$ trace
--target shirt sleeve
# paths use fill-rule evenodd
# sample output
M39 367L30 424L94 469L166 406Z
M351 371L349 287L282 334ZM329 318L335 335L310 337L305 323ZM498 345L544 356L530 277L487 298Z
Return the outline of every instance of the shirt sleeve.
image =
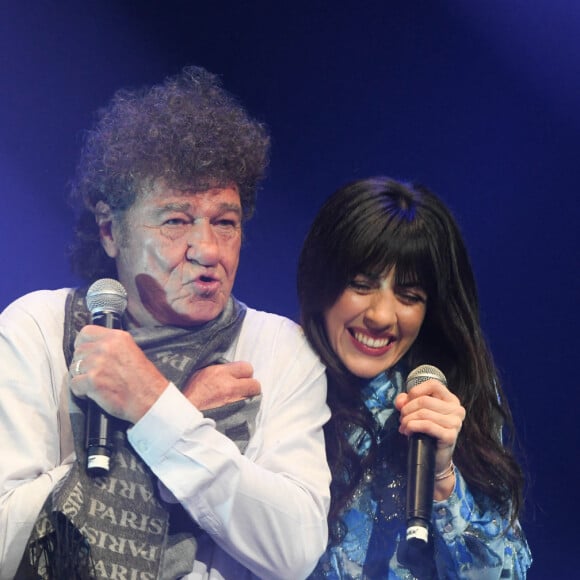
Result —
M21 558L24 548L42 505L57 482L68 473L74 457L72 446L61 442L61 429L66 433L68 417L67 406L68 397L64 397L66 368L62 351L62 320L52 313L48 302L56 300L63 311L64 293L44 293L30 295L7 308L0 317L0 448L0 576L2 580L12 578Z
M206 418L171 384L153 407L129 432L129 440L164 485L221 548L258 577L295 578L306 577L326 547L330 474L326 462L322 426L330 418L326 403L326 381L323 367L308 347L301 333L287 322L274 325L267 324L251 339L242 333L240 346L235 353L235 360L250 360L262 388L262 403L256 422L256 429L243 456L234 443L216 430L213 420Z
M462 579L495 580L512 579L516 580L525 579L532 560L530 550L522 530L518 522L511 526L506 518L502 516L490 500L485 497L476 502L460 472L456 469L456 482L454 491L448 500L434 502L433 515L436 547L438 555L437 565L440 576Z

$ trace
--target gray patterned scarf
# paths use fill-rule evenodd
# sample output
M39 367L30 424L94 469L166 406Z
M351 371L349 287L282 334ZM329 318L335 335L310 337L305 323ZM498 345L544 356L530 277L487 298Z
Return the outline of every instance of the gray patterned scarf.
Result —
M129 424L112 419L114 446L111 469L106 477L90 477L85 470L85 402L72 397L70 413L77 458L68 476L62 480L47 499L33 530L16 578L24 579L79 580L119 577L143 580L167 580L181 577L192 570L197 545L196 537L203 532L179 504L166 503L160 496L157 480L149 468L133 450L127 440L126 431ZM195 371L208 365L224 362L223 355L238 337L246 310L244 305L231 296L225 309L217 319L194 329L167 327L130 329L131 334L147 356L168 379L182 389ZM260 400L259 396L205 412L204 416L214 418L217 429L234 441L243 453L253 431ZM72 291L67 297L63 348L68 365L72 359L76 333L92 319L85 305L85 289Z

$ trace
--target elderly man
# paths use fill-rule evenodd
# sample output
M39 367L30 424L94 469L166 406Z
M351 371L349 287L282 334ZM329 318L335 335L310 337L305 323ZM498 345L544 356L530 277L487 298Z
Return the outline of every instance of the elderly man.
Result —
M0 317L0 578L123 578L134 580L177 578L301 578L309 574L326 545L330 477L325 458L322 428L327 419L325 372L294 322L247 307L232 295L245 221L253 214L256 188L267 165L269 140L265 127L250 118L213 75L194 66L150 89L118 92L87 137L73 187L73 198L81 203L72 258L74 270L90 284L104 277L117 279L126 310L119 317L123 328L99 325L86 303L86 288L34 292L15 301ZM85 425L97 408L114 444L105 471L87 471Z

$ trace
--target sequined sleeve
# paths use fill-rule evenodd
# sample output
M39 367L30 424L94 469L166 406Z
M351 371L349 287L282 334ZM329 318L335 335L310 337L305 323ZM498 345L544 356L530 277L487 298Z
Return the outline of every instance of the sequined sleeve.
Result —
M530 550L519 523L504 532L508 525L508 520L502 516L489 499L483 498L476 501L460 473L456 471L456 483L454 491L448 500L434 502L433 515L438 571L440 578L476 579L481 580L512 579L517 580L525 578L532 561Z

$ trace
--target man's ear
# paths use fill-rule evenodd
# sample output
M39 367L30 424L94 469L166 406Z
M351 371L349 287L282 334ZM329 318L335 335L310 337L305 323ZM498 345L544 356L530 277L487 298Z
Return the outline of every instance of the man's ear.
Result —
M98 227L100 236L101 244L103 248L109 257L114 258L118 255L119 246L118 241L118 230L114 226L114 217L111 209L109 205L102 201L96 203L95 211L95 217Z

